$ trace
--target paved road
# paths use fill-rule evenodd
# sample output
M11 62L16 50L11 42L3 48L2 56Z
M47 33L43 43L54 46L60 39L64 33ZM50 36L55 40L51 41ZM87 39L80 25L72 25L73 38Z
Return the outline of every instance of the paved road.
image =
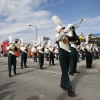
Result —
M77 97L72 98L67 96L67 91L63 91L60 87L60 82L61 72L59 63L56 59L55 61L55 64L57 64L53 66L49 66L49 62L45 61L44 66L45 69L40 71L38 63L34 62L33 61L32 59L28 59L28 60L27 64L29 68L21 69L20 66L20 58L17 58L17 74L19 74L15 76L13 73L13 70L12 73L13 77L11 78L8 77L8 71L7 58L0 58L0 100L100 100L100 71L99 73L100 66L100 59L96 60L93 61L93 67L95 68L90 69L86 69L85 66L85 59L84 61L80 61L80 63L78 63L77 70L81 72L79 74L75 74L75 76L70 76L71 83L77 95Z

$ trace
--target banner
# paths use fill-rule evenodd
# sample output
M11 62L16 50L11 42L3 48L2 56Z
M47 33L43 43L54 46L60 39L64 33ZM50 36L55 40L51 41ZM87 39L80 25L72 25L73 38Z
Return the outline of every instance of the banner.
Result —
M51 39L50 38L45 36L42 37L43 41L47 41Z
M38 45L38 42L37 41L33 41L33 45L36 46Z

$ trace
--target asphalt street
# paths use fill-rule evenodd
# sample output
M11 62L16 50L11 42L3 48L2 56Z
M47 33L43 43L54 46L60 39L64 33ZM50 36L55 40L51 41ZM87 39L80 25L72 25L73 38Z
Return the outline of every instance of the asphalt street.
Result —
M7 63L8 58L7 57L3 57L1 58L0 59L0 100L100 100L100 71L99 73L100 67L100 59L94 60L93 61L93 65L92 63L93 68L89 69L86 68L86 64L85 60L81 61L77 64L77 71L81 72L80 73L73 76L70 76L70 80L74 90L76 92L77 96L75 97L68 97L67 92L67 91L62 90L60 87L61 70L60 68L59 61L57 60L55 60L55 65L51 66L49 66L49 62L47 61L44 62L44 70L40 70L38 62L34 62L33 59L29 59L28 57L27 64L28 68L21 69L20 66L20 58L17 58L17 75L15 76L12 69L12 76L14 77L10 78L8 76L8 61ZM13 70L13 67L12 68Z

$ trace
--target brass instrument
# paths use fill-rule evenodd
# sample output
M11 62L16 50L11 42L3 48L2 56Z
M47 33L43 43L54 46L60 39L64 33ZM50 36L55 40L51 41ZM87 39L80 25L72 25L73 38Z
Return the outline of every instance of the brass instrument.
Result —
M85 42L85 37L81 35L78 36L80 40L80 42Z

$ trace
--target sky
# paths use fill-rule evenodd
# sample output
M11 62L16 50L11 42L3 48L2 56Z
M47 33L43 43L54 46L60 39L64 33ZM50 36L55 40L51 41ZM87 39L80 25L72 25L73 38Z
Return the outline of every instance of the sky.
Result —
M78 35L82 33L86 35L87 34L94 33L92 34L99 33L100 33L100 5L100 0L0 0L0 41L2 41L6 39L8 39L9 35L12 35L13 39L17 38L21 39L22 37L24 40L25 41L33 43L35 40L36 42L36 28L37 30L37 37L42 40L42 36L49 37L52 45L55 41L56 30L56 26L51 18L55 15L59 17L61 20L63 26L66 27L67 27L68 24L74 24L78 23L82 18L84 21L76 30L76 32ZM34 26L29 26L29 25L33 25Z

